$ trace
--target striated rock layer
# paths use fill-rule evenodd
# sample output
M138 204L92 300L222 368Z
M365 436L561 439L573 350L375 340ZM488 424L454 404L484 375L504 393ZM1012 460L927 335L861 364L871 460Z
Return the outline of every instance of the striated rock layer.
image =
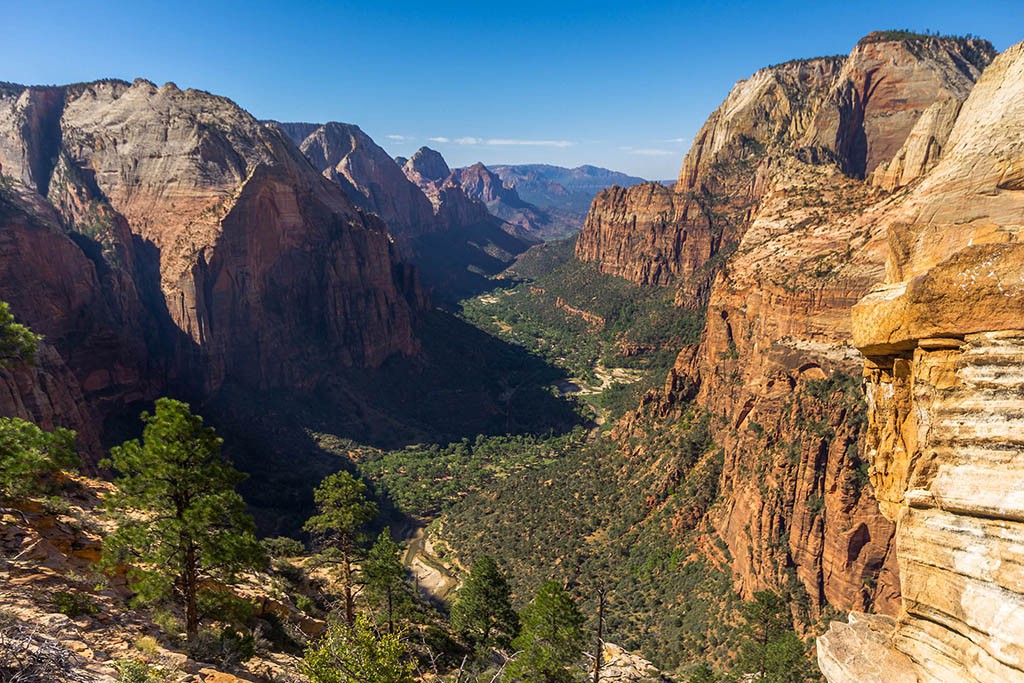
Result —
M869 406L868 442L872 477L883 513L897 523L896 544L904 599L894 629L883 639L862 639L863 629L835 626L819 643L819 661L830 683L866 681L865 668L881 658L895 659L906 681L1024 682L1024 463L1024 413L1020 397L1024 383L1024 282L1020 234L1024 227L1024 42L1002 53L987 69L964 104L948 138L942 159L884 220L890 242L885 283L863 298L853 310L854 341L864 354Z
M888 232L884 218L903 202L905 193L888 194L906 184L917 187L956 143L952 122L992 50L986 42L926 37L916 40L863 40L849 56L806 60L769 67L737 85L697 135L673 190L650 184L605 192L595 200L577 250L578 258L597 261L602 270L648 284L678 287L677 303L707 309L701 344L680 354L663 391L647 398L639 414L619 426L619 435L642 436L680 419L694 404L710 415L712 436L723 457L717 497L700 524L724 543L737 588L745 596L767 588L793 595L796 620L809 624L833 608L896 613L901 593L892 519L883 514L868 472L860 355L851 343L850 309L885 276ZM850 126L860 132L860 142L847 135Z
M3 252L0 299L9 300L17 317L45 335L62 362L18 371L4 383L7 410L44 422L67 422L88 436L99 431L97 420L121 405L155 396L172 384L208 395L229 378L251 388L309 389L336 366L375 367L392 355L416 352L411 319L420 299L408 269L397 260L383 222L359 211L338 187L318 174L284 135L266 127L230 101L207 93L137 82L106 81L58 88L0 88L0 165L4 177ZM66 417L67 398L54 391L45 373L69 372L76 381L58 383L85 398L83 411L95 411L98 417Z

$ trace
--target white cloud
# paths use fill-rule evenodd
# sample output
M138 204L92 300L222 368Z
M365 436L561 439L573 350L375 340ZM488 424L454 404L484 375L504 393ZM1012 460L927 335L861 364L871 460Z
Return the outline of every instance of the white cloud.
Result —
M636 155L657 157L658 156L673 156L678 153L670 150L656 149L628 149L627 151L632 154Z
M575 142L563 140L534 140L512 139L488 139L485 144L501 146L510 145L535 146L564 148L572 146L576 144Z
M440 137L429 139L435 142L453 142L460 145L510 146L526 146L549 147L564 148L576 145L577 143L573 141L561 140L541 140L525 139L503 138L484 138L468 136L452 139Z
M396 134L385 135L387 139L395 141L404 141L408 139L407 136Z
M684 144L688 142L688 140L684 138L672 138L665 141L667 143L680 144Z

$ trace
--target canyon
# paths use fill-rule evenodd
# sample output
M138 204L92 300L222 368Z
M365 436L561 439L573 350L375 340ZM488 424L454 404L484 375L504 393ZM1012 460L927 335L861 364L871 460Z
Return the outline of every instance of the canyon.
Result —
M255 389L314 386L332 366L376 367L391 356L417 353L412 317L425 303L409 267L399 259L382 221L359 211L338 187L314 171L292 144L223 97L141 81L106 81L60 88L5 86L0 94L0 167L3 173L4 267L0 293L20 319L47 337L41 365L4 376L4 410L46 425L63 424L78 430L85 449L96 455L104 417L134 401L152 399L172 385L205 396L217 390L228 378Z
M266 529L297 509L307 450L324 457L317 467L359 466L398 517L416 521L416 541L458 568L487 544L525 548L522 563L572 582L633 566L629 543L672 545L638 558L658 586L657 605L688 619L684 654L714 651L716 667L735 655L716 618L735 630L740 601L770 590L781 597L797 634L816 641L817 662L828 682L1024 681L1024 514L1021 417L1024 190L1024 42L1000 53L982 39L879 32L863 37L848 55L795 60L767 67L738 82L701 127L671 187L589 167L450 165L430 147L395 160L355 124L259 121L228 99L174 85L110 80L56 87L0 84L0 293L19 320L44 336L36 363L0 367L0 414L73 429L93 475L123 415L167 393L189 398L228 425L228 453L255 469L250 505ZM567 356L602 335L597 366L617 353L627 379L668 372L613 423L551 389L566 379ZM684 590L656 575L663 570L725 578L717 607L690 618ZM667 308L680 325L670 334L631 339L621 320L663 324ZM515 310L510 323L493 313L503 301L554 301L535 321ZM579 547L537 559L535 546L567 532L581 529ZM443 457L447 466L463 457L480 471L431 474L434 463L400 459ZM534 278L567 272L566 291L547 291ZM480 319L524 337L497 340ZM699 335L688 336L683 322L699 321ZM544 361L522 338L548 349ZM623 389L604 381L592 394ZM575 232L577 241L540 243Z

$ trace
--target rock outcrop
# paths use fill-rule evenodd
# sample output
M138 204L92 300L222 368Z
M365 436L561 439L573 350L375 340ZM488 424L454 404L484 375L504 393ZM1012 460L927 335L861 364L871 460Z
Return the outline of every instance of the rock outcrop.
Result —
M526 239L537 241L560 231L560 227L554 224L557 219L539 208L522 200L514 188L506 187L500 177L491 171L483 163L477 163L471 166L454 171L453 178L470 198L483 202L491 214L517 228L516 234Z
M1005 51L986 69L959 113L939 162L880 222L888 230L889 246L886 280L853 308L853 339L866 357L864 372L868 385L870 474L883 512L897 524L896 544L903 595L897 622L884 638L865 639L862 628L836 625L819 642L819 660L830 683L863 681L872 661L895 660L908 681L1024 681L1024 560L1024 515L1020 395L1024 380L1024 292L1020 233L1024 226L1024 135L1024 42Z
M901 594L894 537L894 518L883 513L869 477L859 354L851 342L850 309L885 276L888 233L883 219L902 203L906 193L888 194L906 184L922 188L957 142L951 121L992 50L985 42L924 37L913 40L864 41L848 56L803 60L766 68L738 84L699 132L673 189L651 184L606 191L596 198L576 250L579 259L596 261L601 269L644 284L677 287L677 304L706 309L706 324L700 344L681 353L663 391L648 397L639 414L619 425L618 434L636 437L677 420L694 406L710 414L712 439L724 451L718 496L702 522L708 533L724 542L736 585L745 597L765 588L806 594L804 614L795 613L806 625L833 608L896 613ZM858 143L843 137L848 126L861 131Z
M417 186L410 181L391 157L357 126L350 124L332 122L309 129L310 124L278 124L292 139L315 168L321 170L326 177L340 185L357 206L382 218L393 235L407 239L436 230L437 224L431 203Z
M138 80L132 84L114 80L47 89L6 85L0 92L0 160L5 190L3 275L0 279L0 299L9 300L17 317L44 334L76 381L65 388L86 398L85 408L102 416L118 406L154 396L172 384L207 395L229 378L251 388L309 389L337 366L375 367L394 354L416 353L411 318L420 298L407 267L397 260L383 223L357 210L339 187L318 175L284 134L266 127L229 100L206 93ZM34 419L68 401L46 388L45 373L62 372L46 362L4 384L12 411Z
M334 122L322 125L267 122L268 126L292 136L311 164L328 179L337 184L356 205L384 220L402 256L417 267L418 275L437 301L450 303L487 285L485 276L499 273L520 253L537 241L521 228L493 215L485 204L463 190L460 173L451 171L442 156L425 146L401 166L355 125Z
M694 270L693 263L705 263L736 244L755 212L777 158L795 154L812 163L835 163L852 177L864 177L896 158L926 110L942 102L947 109L929 112L916 138L936 138L930 153L928 140L918 140L889 171L900 180L878 181L890 187L911 179L936 158L953 103L962 101L994 52L987 41L928 37L909 40L884 40L882 34L866 37L849 56L794 61L762 69L737 85L699 131L673 190L663 191L656 186L603 192L596 198L578 243L577 255L581 260L597 262L602 271L646 284L687 286L687 299L707 302L710 269Z

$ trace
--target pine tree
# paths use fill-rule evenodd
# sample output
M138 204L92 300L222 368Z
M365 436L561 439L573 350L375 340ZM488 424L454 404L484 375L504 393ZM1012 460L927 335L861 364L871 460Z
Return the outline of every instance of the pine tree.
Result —
M392 539L389 529L385 529L378 537L363 563L363 574L368 597L379 606L383 606L386 611L389 633L395 633L394 624L395 610L405 597L404 587L405 569L401 561L399 548Z
M375 504L366 498L366 484L343 471L327 476L314 491L314 498L319 512L307 521L304 528L315 536L320 544L326 546L321 558L338 562L342 569L342 580L345 603L345 622L351 628L355 623L355 581L353 564L357 558L360 529L376 515L377 509Z
M34 363L37 349L42 337L33 333L29 328L16 322L7 302L0 301L0 367L8 367L17 362Z
M511 604L511 595L508 583L493 557L484 554L474 562L467 578L455 599L451 613L451 624L458 633L475 647L495 646L500 648L507 647L518 632L519 625L518 618Z
M105 563L110 566L120 563L128 564L130 584L140 602L156 602L173 597L183 608L188 638L196 637L200 618L197 599L202 588L212 581L230 582L235 571L259 564L263 553L255 538L253 522L234 487L246 477L234 469L221 455L221 439L181 402L163 397L156 402L155 414L141 413L145 424L142 441L133 440L111 450L110 459L102 464L115 470L117 490L106 499L107 506L118 517L119 527L104 546Z
M570 683L576 678L571 668L578 663L583 652L585 637L582 627L585 619L567 592L556 581L548 581L541 586L534 598L521 614L522 630L512 643L517 653L505 671L511 680L527 683Z
M32 423L16 418L0 418L0 500L14 500L43 491L46 477L62 470L77 469L80 463L74 448L75 432L60 428L48 433Z
M742 673L755 674L766 683L800 683L818 678L813 665L806 655L804 644L793 630L791 613L788 604L782 596L770 591L760 591L744 606L744 632L746 639L740 653L740 669Z

